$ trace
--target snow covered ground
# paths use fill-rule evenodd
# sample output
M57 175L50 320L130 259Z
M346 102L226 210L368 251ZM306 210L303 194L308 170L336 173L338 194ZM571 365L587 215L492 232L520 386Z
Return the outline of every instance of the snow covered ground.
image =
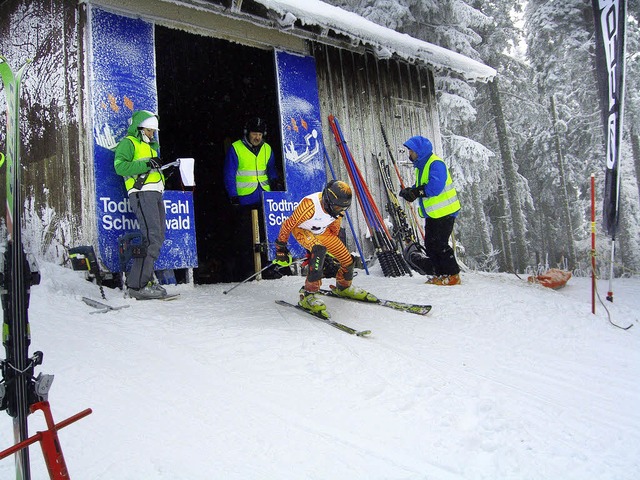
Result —
M383 298L433 304L433 311L425 317L330 298L326 299L335 320L374 332L370 338L353 337L292 309L275 305L275 298L295 301L301 277L246 283L224 296L231 284L170 287L182 296L171 302L141 302L122 298L120 291L106 290L108 302L130 308L98 315L80 300L83 295L100 300L98 288L83 279L83 273L44 263L42 284L33 288L30 311L33 350L44 351L44 363L37 371L56 375L49 397L56 423L90 406L94 413L58 432L71 478L96 480L263 479L399 480L428 479L636 479L640 473L640 301L640 278L615 280L615 303L605 302L615 323L635 326L626 332L610 325L602 304L592 316L589 278L572 278L565 289L555 291L532 285L510 274L464 273L461 287L424 286L422 277L385 278L374 267L369 277L361 271L354 282ZM39 446L31 447L31 474L35 480L48 478ZM0 450L13 444L11 417L0 413ZM0 479L15 479L13 457L0 461ZM41 413L30 415L30 434L45 428ZM598 283L603 299L608 283Z

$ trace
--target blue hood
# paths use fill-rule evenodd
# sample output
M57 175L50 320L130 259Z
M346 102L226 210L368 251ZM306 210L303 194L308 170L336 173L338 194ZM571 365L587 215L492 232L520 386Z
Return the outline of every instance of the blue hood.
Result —
M418 155L417 159L413 162L414 167L419 168L423 167L431 156L433 152L433 148L432 144L430 140L424 137L420 136L414 136L407 140L403 145L412 150L415 151Z

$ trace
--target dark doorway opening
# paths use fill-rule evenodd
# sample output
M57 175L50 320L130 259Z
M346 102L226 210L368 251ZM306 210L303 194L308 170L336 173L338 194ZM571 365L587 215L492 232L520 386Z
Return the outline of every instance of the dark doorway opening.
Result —
M273 148L282 177L281 149L275 67L273 51L254 48L222 40L157 26L155 32L161 155L165 161L188 156L195 158L195 172L194 203L199 267L194 270L194 282L198 284L241 281L254 273L251 235L231 228L238 210L231 206L224 186L223 169L225 155L232 142L242 137L245 120L256 115L266 120L268 128L266 140ZM169 189L182 189L177 173L166 182Z

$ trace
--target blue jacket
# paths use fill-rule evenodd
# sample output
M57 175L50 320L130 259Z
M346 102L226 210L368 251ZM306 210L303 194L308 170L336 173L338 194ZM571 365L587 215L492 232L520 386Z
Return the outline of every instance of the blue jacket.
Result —
M424 185L414 185L424 190L425 196L430 197L437 196L444 190L447 177L447 168L444 162L440 160L435 160L431 165L428 175L428 182ZM433 147L430 140L421 136L414 136L407 140L403 145L416 152L418 156L415 161L412 162L414 167L419 170L417 178L421 178L423 170L426 164L433 153ZM457 212L450 216L458 216Z

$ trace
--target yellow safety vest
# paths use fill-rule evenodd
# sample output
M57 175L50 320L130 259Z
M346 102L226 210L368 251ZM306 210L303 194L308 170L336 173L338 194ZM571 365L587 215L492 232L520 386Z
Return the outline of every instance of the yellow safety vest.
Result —
M419 197L419 215L424 219L427 215L432 218L441 218L456 212L462 207L458 199L457 192L453 186L452 179L449 170L445 165L447 173L447 177L443 191L439 195L432 197ZM420 178L417 177L420 175L420 170L416 168L416 185L425 185L428 181L429 171L431 164L435 161L441 161L441 158L433 153L427 162Z
M125 137L131 140L134 146L134 155L132 161L142 161L150 158L151 157L157 157L157 151L148 144L133 136ZM162 172L157 170L150 170L148 173L143 185L162 182L164 186L165 178ZM125 185L127 192L133 189L134 184L139 175L125 177Z
M238 168L236 174L236 185L238 196L244 196L249 195L255 191L260 184L265 191L270 191L269 181L267 173L267 165L268 161L271 156L271 148L268 144L264 143L259 151L257 155L247 148L241 139L232 144L238 158Z

